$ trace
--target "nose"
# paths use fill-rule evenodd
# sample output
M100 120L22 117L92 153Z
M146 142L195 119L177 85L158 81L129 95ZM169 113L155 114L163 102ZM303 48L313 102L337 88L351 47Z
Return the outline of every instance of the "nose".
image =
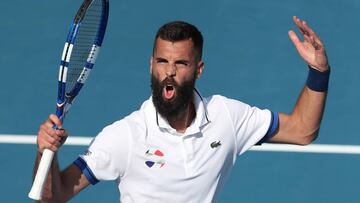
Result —
M176 66L173 64L169 64L167 68L166 73L167 77L172 77L176 75Z

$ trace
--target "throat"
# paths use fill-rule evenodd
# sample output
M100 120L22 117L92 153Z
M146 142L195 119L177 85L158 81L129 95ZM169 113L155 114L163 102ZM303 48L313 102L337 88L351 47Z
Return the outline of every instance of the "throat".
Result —
M179 133L185 133L186 129L190 126L194 119L196 115L194 104L191 102L188 106L185 111L183 111L177 115L172 117L168 117L167 119L171 127L175 129Z

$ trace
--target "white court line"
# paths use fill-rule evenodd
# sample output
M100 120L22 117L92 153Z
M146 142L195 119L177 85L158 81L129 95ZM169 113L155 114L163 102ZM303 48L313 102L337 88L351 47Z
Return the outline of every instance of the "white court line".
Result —
M341 154L360 154L360 146L358 145L341 145L319 144L312 144L305 146L294 145L286 144L266 144L266 143L259 146L254 146L249 150L254 151L260 151L281 152L289 152L310 153L322 153Z
M302 146L285 144L266 144L266 143L259 146L255 146L250 149L250 151L259 151L282 152L287 152L310 153L321 153L342 154L360 154L360 145L341 145L319 144L311 144L306 146ZM36 136L32 135L12 135L0 134L0 144L36 144ZM65 145L86 146L90 144L92 137L83 137L69 136L66 141Z
M0 134L0 144L36 144L36 136L32 135L8 135ZM67 140L66 141L65 145L85 146L89 145L92 139L92 137L83 137L69 136Z

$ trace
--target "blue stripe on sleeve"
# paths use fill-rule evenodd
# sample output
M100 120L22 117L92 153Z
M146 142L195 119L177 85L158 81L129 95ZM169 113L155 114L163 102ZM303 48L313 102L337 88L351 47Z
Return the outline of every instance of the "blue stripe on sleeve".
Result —
M82 172L86 177L91 184L94 185L100 181L94 176L94 175L90 168L88 166L86 162L80 157L77 158L79 159L77 159L73 162Z
M271 112L272 114L272 123L269 128L268 133L267 131L266 137L268 137L268 139L272 138L275 134L279 126L279 116L277 112Z
M265 142L272 138L275 134L278 129L279 125L279 116L277 112L271 112L271 120L267 133L265 135L256 145L260 145Z

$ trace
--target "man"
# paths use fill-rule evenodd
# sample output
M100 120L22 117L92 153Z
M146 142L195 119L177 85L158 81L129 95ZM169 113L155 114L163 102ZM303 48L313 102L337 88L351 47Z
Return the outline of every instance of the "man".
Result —
M309 66L308 79L291 114L278 113L260 109L219 95L203 98L195 87L195 81L201 76L204 66L202 59L203 38L197 28L187 23L178 21L166 24L159 29L155 38L153 53L150 62L152 96L144 102L139 110L105 128L93 141L86 154L82 155L64 170L60 172L56 157L52 164L43 196L43 202L65 202L90 184L95 184L100 180L117 180L122 202L214 202L233 166L237 155L241 154L257 143L270 142L290 143L303 145L311 143L317 136L324 108L329 75L329 67L324 47L320 39L307 24L296 17L292 18L304 37L304 42L300 41L293 31L289 31L289 36L301 56ZM61 129L62 125L56 115L51 115L40 127L37 140L38 148L37 165L44 149L48 148L56 152L67 136L66 131ZM60 127L59 131L51 128L54 124Z

